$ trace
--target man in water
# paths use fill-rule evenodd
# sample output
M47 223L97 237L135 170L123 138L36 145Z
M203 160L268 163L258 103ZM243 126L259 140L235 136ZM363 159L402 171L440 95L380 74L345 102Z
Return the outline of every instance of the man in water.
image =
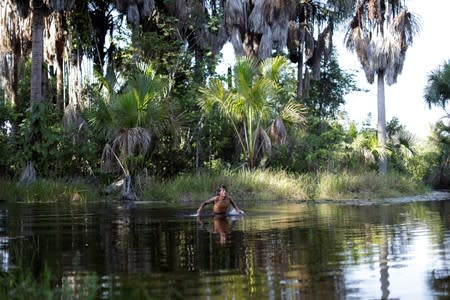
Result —
M238 208L238 207L232 198L227 195L227 191L225 186L222 185L217 188L216 192L216 196L213 197L203 202L198 209L196 215L199 216L201 211L205 206L209 204L213 204L213 211L214 215L226 215L231 204L238 214L244 214L244 212Z

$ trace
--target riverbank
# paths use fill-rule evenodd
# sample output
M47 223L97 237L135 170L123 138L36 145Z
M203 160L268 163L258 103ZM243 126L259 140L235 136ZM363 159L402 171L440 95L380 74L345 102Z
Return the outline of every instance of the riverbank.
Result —
M210 198L214 193L215 188L222 184L227 186L230 193L235 199L244 199L248 201L272 201L282 199L286 201L306 201L310 200L321 201L345 201L379 199L394 199L399 197L429 194L431 190L424 184L401 174L393 173L382 176L376 172L354 173L343 173L335 174L326 172L314 174L291 174L284 171L262 170L250 171L230 171L226 170L218 173L201 172L194 174L184 174L170 180L161 180L151 177L140 177L140 184L137 188L140 201L155 201L172 205L190 202L197 202ZM101 193L107 184L89 183L79 180L40 180L31 186L21 186L9 180L0 180L0 199L4 201L39 202L73 201L75 202L97 200L102 197ZM121 199L119 194L108 195L105 199Z

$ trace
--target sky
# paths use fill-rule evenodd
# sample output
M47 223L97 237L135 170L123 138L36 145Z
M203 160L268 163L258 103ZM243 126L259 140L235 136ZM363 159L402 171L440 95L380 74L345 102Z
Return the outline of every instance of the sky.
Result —
M385 84L386 120L390 121L393 117L397 117L402 125L405 125L406 129L415 135L418 140L425 140L429 133L432 125L447 114L440 108L434 108L430 110L423 97L428 75L434 70L450 59L450 38L446 31L450 24L450 18L447 13L450 9L450 0L407 0L406 4L410 12L415 14L420 18L421 28L419 34L415 36L413 44L408 48L402 72L397 78L397 83L390 86ZM343 43L344 33L339 31L335 33L333 40L338 52L338 60L342 69L356 73L357 85L368 92L354 92L345 96L345 103L343 110L347 112L350 120L356 122L360 127L368 118L368 114L371 113L372 128L376 128L377 116L377 93L376 78L372 85L368 84L356 55L345 48ZM228 42L223 51L223 67L232 65L235 61L232 46Z
M429 133L431 126L446 114L442 108L434 108L430 110L423 97L429 74L450 59L450 40L446 31L450 22L448 15L450 7L450 1L446 0L407 0L406 4L409 10L420 18L421 30L407 51L402 73L397 78L397 83L390 86L385 85L386 116L387 122L396 116L402 124L420 140L425 140ZM376 78L372 85L368 84L355 54L344 48L343 41L343 35L337 34L333 41L338 51L340 67L346 70L357 70L357 84L370 92L355 92L345 96L346 103L343 109L348 112L349 119L355 121L360 125L371 112L372 127L376 127L377 115L377 93Z

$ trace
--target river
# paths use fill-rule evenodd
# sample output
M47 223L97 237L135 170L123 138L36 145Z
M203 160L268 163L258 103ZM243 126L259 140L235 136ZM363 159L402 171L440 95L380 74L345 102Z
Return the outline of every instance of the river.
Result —
M85 203L54 203L48 204L0 203L0 269L5 275L19 267L28 269L37 276L47 267L53 276L55 285L67 287L79 293L88 288L90 282L97 283L96 297L100 299L138 298L161 299L448 299L450 292L450 200L434 201L369 202L322 203L308 202L247 203L239 200L239 206L247 212L244 216L217 218L208 215L209 207L204 208L205 215L200 218L191 217L198 203L188 204L175 208L147 202L98 201Z

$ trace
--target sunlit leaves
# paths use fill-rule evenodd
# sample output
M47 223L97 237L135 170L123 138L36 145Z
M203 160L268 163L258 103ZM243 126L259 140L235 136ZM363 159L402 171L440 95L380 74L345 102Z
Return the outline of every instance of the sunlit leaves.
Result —
M199 105L205 113L210 113L216 110L230 121L240 145L245 158L250 168L254 167L263 160L263 156L270 154L270 140L267 134L263 129L271 118L275 119L281 112L282 117L277 120L282 123L283 118L288 122L301 125L304 121L303 109L301 105L292 101L288 103L282 112L277 111L278 103L282 97L282 89L279 81L284 70L287 66L286 58L278 57L273 59L269 59L259 64L253 58L242 58L238 60L234 68L233 79L233 88L226 89L224 83L219 79L212 79L207 87L201 89L203 96L199 101ZM283 139L281 136L276 138Z

